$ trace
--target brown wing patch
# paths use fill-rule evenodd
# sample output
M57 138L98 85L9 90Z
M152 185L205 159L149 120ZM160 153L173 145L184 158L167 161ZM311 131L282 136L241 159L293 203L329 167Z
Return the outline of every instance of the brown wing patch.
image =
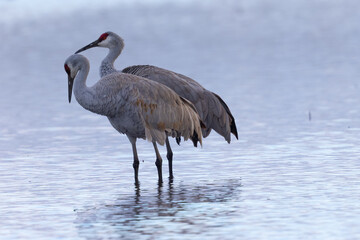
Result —
M157 108L157 104L154 104L150 103L149 106L151 115L152 113L153 115L153 111Z
M174 130L178 130L180 127L180 123L178 122L174 122L173 124L173 128Z
M136 106L142 105L141 104L143 103L142 99L137 98L139 99L136 100L136 104L135 102Z
M154 110L157 108L157 104L153 103L148 104L143 101L142 99L138 98L135 103L137 105L135 106L140 106L142 109L143 110L146 112L149 110L150 110L150 114L153 114Z
M162 131L166 130L165 129L165 123L163 122L159 122L157 125L158 129Z

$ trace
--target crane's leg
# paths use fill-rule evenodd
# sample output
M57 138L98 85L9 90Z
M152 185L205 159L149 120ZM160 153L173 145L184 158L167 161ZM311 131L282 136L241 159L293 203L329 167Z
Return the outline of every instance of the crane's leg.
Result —
M172 166L173 154L169 141L168 136L166 139L167 156L169 167L169 178L172 179L173 179L173 171Z
M128 136L129 139L132 145L133 155L134 160L133 161L134 174L135 180L135 184L139 184L138 176L139 162L136 146L136 138Z
M157 147L156 142L153 142L153 145L155 150L156 156L156 160L155 164L157 168L158 172L158 177L159 183L160 185L163 181L162 180L162 159L159 152Z

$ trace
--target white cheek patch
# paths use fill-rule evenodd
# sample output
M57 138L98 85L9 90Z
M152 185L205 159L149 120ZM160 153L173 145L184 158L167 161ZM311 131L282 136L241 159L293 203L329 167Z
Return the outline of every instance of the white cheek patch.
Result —
M108 37L104 40L102 41L97 45L102 46L107 46L110 42L109 37Z

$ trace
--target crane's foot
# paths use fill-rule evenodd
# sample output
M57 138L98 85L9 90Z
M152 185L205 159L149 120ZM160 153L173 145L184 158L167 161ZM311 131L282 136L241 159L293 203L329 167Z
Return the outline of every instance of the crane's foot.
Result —
M133 163L134 173L135 185L139 185L138 173L139 167L139 161L134 161Z
M157 158L155 164L157 168L158 172L158 179L159 183L162 183L163 182L162 175L162 160L161 158Z
M173 179L174 177L172 169L172 165L173 151L172 153L171 149L169 149L166 155L167 160L168 158L169 166L169 179Z
M173 178L170 178L169 176L169 184L168 182L169 186L170 191L171 190L173 186L173 182L174 182Z
M174 179L174 177L172 169L172 163L171 165L169 161L169 179L172 180Z

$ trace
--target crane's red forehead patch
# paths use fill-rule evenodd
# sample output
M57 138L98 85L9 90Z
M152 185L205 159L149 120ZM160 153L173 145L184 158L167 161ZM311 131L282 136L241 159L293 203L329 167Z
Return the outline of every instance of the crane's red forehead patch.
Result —
M64 64L65 71L69 74L70 73L70 69L67 64Z
M101 41L105 40L108 36L110 34L106 33L103 33L99 38L100 42Z

